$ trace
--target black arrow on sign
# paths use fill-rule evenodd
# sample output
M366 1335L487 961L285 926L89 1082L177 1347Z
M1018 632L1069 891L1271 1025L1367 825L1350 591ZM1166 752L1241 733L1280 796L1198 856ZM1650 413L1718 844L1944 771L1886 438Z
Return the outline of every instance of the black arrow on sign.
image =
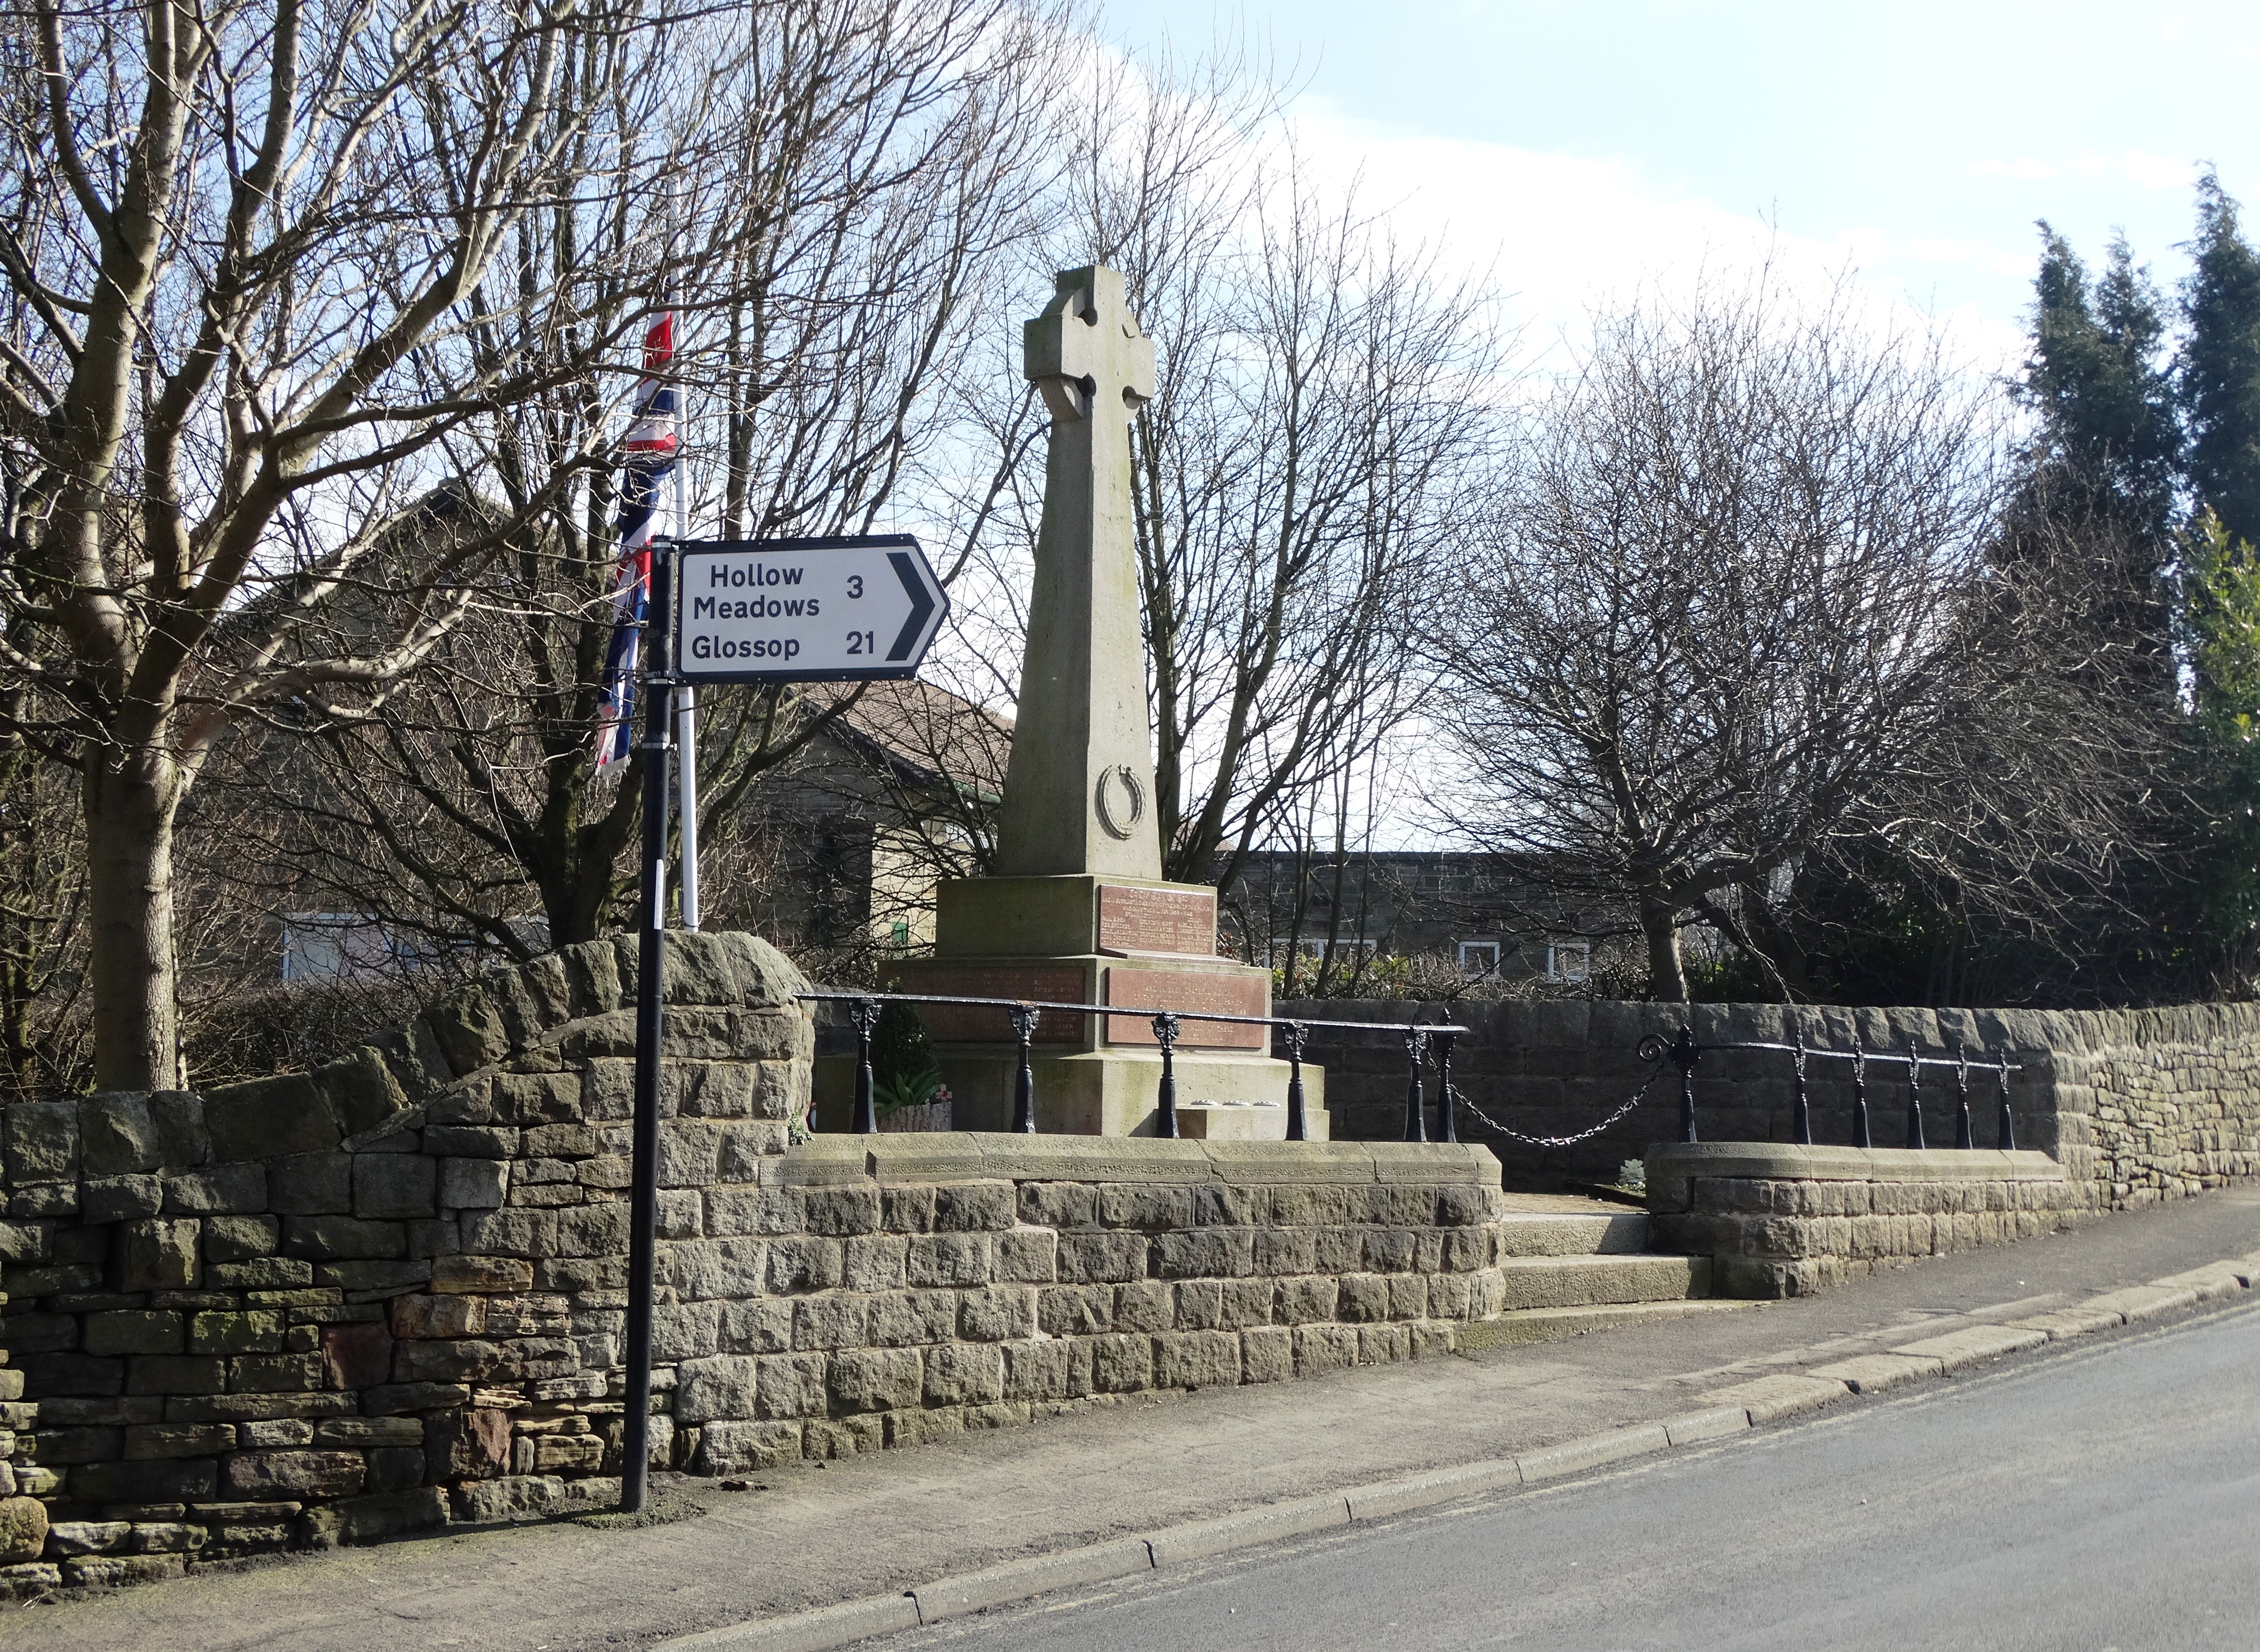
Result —
M886 657L890 662L907 659L936 604L919 576L914 557L908 552L895 551L886 554L911 599L912 610Z

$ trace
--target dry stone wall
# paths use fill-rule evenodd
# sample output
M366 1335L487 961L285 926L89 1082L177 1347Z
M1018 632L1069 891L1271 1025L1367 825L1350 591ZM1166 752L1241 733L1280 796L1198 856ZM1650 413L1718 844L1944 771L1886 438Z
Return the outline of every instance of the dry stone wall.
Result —
M2019 1146L2051 1154L2098 1208L2125 1208L2196 1191L2260 1171L2260 1005L2200 1005L2126 1012L1942 1011L1699 1004L1689 1012L1699 1041L1786 1041L1794 1029L1812 1046L1849 1050L1855 1032L1868 1050L1904 1050L1915 1035L1931 1055L2008 1047L2022 1068L2008 1086ZM1459 1093L1502 1123L1529 1136L1568 1136L1598 1122L1635 1093L1650 1069L1635 1055L1642 1036L1676 1031L1684 1012L1678 1006L1606 1001L1535 1003L1328 1001L1279 1005L1277 1012L1357 1021L1453 1020L1471 1026L1453 1054ZM1463 1138L1493 1142L1513 1185L1614 1180L1620 1163L1677 1134L1677 1075L1667 1069L1633 1111L1601 1136L1569 1148L1537 1149L1492 1134L1474 1117L1462 1118ZM1697 1066L1698 1132L1705 1141L1789 1141L1795 1099L1788 1055L1771 1052L1719 1052ZM1319 1030L1311 1036L1310 1058L1327 1067L1327 1100L1337 1139L1401 1139L1406 1075L1401 1051L1392 1041ZM1815 1139L1823 1143L1849 1144L1854 1099L1849 1062L1813 1061L1807 1069ZM1906 1141L1906 1069L1870 1065L1867 1091L1875 1142ZM1952 1075L1926 1068L1921 1096L1927 1143L1954 1142L1956 1105ZM1978 1144L1997 1143L1994 1077L1973 1071L1970 1099Z
M1482 1147L1262 1143L962 1134L820 1138L784 1155L772 1187L708 1194L701 1234L679 1221L663 1267L677 1300L659 1334L663 1356L678 1362L673 1414L679 1456L703 1472L728 1475L801 1456L827 1457L1105 1405L1137 1391L1252 1384L1450 1351L1463 1326L1506 1306L1498 1218L1504 1209L1497 1160Z
M1651 1146L1645 1161L1653 1241L1660 1248L1710 1258L1712 1288L1720 1296L1769 1298L1803 1295L1917 1260L2035 1236L2077 1224L2095 1213L2089 1190L2046 1154L2030 1151L1868 1149L1734 1143Z
M222 1559L611 1502L620 1470L635 949L604 941L497 972L317 1072L192 1092L122 1093L9 1106L0 1119L0 1286L9 1296L0 1338L0 1595L162 1577ZM903 1443L1169 1388L1258 1381L1448 1349L1463 1322L1500 1312L1498 1162L1483 1148L1178 1142L957 1135L805 1138L813 1040L797 972L769 947L740 935L669 936L667 1042L662 1072L654 1461L710 1473Z
M6 1383L36 1407L36 1428L18 1437L33 1467L15 1477L46 1517L39 1541L0 1548L0 1589L164 1577L207 1561L610 1498L619 1466L635 950L604 941L494 973L401 1028L313 1073L191 1092L113 1093L4 1110ZM763 942L717 935L670 939L662 1166L671 1212L725 1177L751 1184L784 1152L795 1107L805 1107L811 1041L797 971Z

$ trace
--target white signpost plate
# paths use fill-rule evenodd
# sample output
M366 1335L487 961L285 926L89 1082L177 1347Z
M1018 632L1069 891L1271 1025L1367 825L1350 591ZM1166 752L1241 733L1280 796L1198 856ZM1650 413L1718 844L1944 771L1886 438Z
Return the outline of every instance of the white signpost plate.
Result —
M676 565L674 676L691 683L900 679L912 677L948 611L948 599L915 539L907 535L683 543Z

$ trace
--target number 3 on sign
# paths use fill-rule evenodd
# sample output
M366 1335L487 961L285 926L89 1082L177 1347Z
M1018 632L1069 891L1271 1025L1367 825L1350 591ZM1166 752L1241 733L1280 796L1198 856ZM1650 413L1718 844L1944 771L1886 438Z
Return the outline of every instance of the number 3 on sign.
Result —
M848 633L847 651L850 655L876 654L875 636L873 633L866 631Z
M848 595L852 599L861 599L864 594L862 576L851 576L848 581Z

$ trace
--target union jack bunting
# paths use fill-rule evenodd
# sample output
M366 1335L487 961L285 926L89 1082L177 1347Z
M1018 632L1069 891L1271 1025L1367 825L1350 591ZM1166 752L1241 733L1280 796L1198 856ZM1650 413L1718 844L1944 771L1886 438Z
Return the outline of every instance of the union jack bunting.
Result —
M653 539L664 486L677 463L679 392L672 381L676 313L671 307L655 315L645 337L643 370L634 395L633 420L623 444L619 533L620 554L613 576L614 627L609 642L598 709L597 764L600 771L627 758L633 747L633 714L641 630L648 611Z

